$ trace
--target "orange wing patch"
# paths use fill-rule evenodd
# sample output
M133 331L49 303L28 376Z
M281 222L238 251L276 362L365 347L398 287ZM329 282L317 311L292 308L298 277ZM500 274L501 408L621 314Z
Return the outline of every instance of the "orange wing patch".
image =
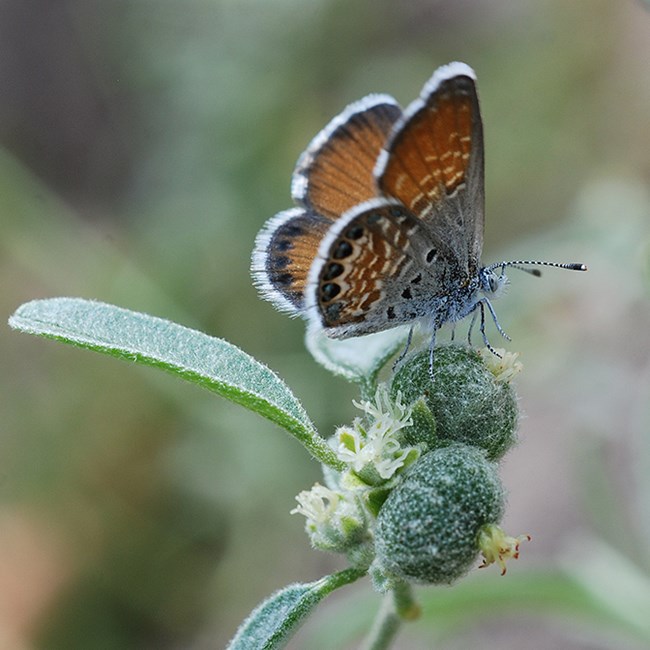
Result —
M360 203L376 196L376 187L373 172L376 160L386 141L395 122L401 115L401 108L387 99L373 105L364 100L352 105L330 123L314 140L299 161L294 176L294 198L319 213L331 219L336 219L349 209Z
M472 111L475 104L474 96L461 86L453 85L457 80L453 79L445 83L430 99L432 103L421 106L409 119L404 129L397 132L387 149L388 157L379 182L381 190L389 196L399 199L420 217L426 216L437 202L453 193L465 182L472 146Z
M253 272L256 284L265 296L281 310L295 313L304 308L304 297L309 271L321 240L332 222L319 215L297 208L280 213L270 220L258 236L253 257Z

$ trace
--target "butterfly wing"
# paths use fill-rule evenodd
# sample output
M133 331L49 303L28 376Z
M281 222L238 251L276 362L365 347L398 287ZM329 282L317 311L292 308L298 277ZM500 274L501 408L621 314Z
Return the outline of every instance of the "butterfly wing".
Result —
M375 199L354 207L332 226L323 240L307 281L307 314L324 328L328 335L337 338L344 338L377 332L430 315L432 306L443 291L449 270L445 260L437 251L425 223L410 212L397 200Z
M380 331L422 317L432 317L449 291L467 282L478 270L483 230L483 151L482 128L473 72L466 64L454 63L439 69L404 114L391 97L373 94L349 106L317 135L297 163L292 182L292 196L302 207L276 214L259 233L253 257L253 274L263 296L285 311L307 317L323 326L330 336L342 338ZM379 192L387 198L375 198Z
M292 180L292 195L295 201L305 207L333 220L337 219L352 207L377 195L374 171L376 161L395 123L402 115L401 107L389 95L370 95L350 105L327 125L313 140L299 159Z
M311 211L301 208L293 208L277 214L267 222L257 235L253 252L251 269L254 283L261 295L279 310L294 315L299 315L304 307L304 294L307 277L314 258L314 253L318 248L323 237L331 225L331 221Z
M464 63L452 63L438 69L424 87L420 97L408 107L395 127L378 160L375 172L379 189L385 196L398 199L418 217L426 223L438 249L456 269L461 280L474 277L478 270L483 241L484 215L484 161L482 123L475 83L475 72Z
M256 239L251 268L254 281L261 295L280 310L293 315L301 315L305 307L305 287L309 271L324 235L335 221L351 207L376 195L375 179L373 174L375 162L394 124L401 115L401 109L392 98L386 95L371 95L350 105L316 136L298 161L292 180L292 193L294 200L303 206L278 213L265 224Z

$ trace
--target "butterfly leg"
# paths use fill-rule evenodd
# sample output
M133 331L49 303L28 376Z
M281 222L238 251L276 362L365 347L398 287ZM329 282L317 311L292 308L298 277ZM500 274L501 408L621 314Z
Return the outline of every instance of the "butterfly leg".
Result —
M415 325L412 325L409 330L409 331L405 347L398 357L394 363L392 367L393 373L399 367L406 356L408 352L411 345L414 329Z
M434 380L434 355L436 335L437 328L434 328L431 337L430 345L429 350L429 375L433 383Z
M498 331L502 336L504 338L508 341L512 340L502 328L499 322L495 311L490 301L486 298L482 298L480 302L486 304L489 310L494 323Z
M469 346L471 347L472 345L472 334L473 330L476 320L477 316L477 312L475 308L474 308L467 335L467 341Z
M491 345L487 337L485 330L485 309L484 302L488 302L489 306L489 301L480 300L477 304L480 310L480 330L485 345L491 353L500 358L503 356L497 352Z

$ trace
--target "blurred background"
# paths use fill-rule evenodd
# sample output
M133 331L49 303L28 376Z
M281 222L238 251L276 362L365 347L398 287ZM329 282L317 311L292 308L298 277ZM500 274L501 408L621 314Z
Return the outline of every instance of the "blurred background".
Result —
M453 589L422 589L423 619L404 630L398 648L646 648L650 634L650 452L650 10L643 1L376 0L1 0L0 10L0 305L4 320L25 300L56 295L92 298L157 315L226 339L273 367L294 389L324 436L353 417L354 388L319 368L303 347L304 326L259 300L248 276L253 237L268 217L290 205L289 184L294 162L313 135L348 103L370 92L389 92L406 106L438 65L463 59L477 70L485 125L488 205L484 261L518 258L587 262L588 275L548 270L541 281L513 271L511 289L496 308L526 368L518 382L522 413L521 441L502 464L509 495L508 532L534 535L503 579L492 569L473 573ZM251 412L162 373L0 328L0 649L220 648L259 600L290 582L309 581L344 566L343 559L310 550L301 518L289 515L296 494L319 480L319 469L297 442ZM330 596L290 648L354 648L380 601L365 580Z

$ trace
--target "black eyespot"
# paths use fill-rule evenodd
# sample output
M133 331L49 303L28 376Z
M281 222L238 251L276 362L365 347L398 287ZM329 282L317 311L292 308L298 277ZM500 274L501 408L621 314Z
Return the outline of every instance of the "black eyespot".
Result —
M323 280L330 280L335 278L341 275L344 269L343 265L336 262L332 262L328 264L328 265L323 276Z
M390 209L390 213L392 217L396 218L404 216L402 209L396 206L392 206Z
M272 263L275 269L282 269L291 264L291 259L285 256L279 256L272 259Z
M363 227L359 225L355 225L345 230L345 237L349 239L356 240L363 236Z
M335 283L326 283L321 289L321 296L324 301L328 302L338 295L341 291L341 287Z
M418 284L421 282L422 278L422 277L421 273L418 273L418 275L410 281L413 284Z
M283 233L287 236L292 237L296 237L302 235L304 231L300 226L294 225L286 225L281 228Z
M401 296L406 299L410 299L412 298L412 294L410 288L407 287L407 288L402 291Z
M294 280L293 274L289 273L283 273L272 276L273 282L279 285L284 286L288 286L292 284Z
M394 308L393 306L389 306L386 312L387 317L389 320L393 320L396 317Z
M380 213L373 213L367 217L367 220L368 224L374 224L380 221L383 217L384 216Z
M293 248L293 243L292 241L287 239L276 241L274 245L277 250L283 252L290 250Z
M426 257L426 262L430 264L433 260L437 254L437 250L435 249L430 249L427 254Z
M343 240L338 242L334 250L333 255L334 259L343 259L347 257L352 254L353 250L351 244Z

